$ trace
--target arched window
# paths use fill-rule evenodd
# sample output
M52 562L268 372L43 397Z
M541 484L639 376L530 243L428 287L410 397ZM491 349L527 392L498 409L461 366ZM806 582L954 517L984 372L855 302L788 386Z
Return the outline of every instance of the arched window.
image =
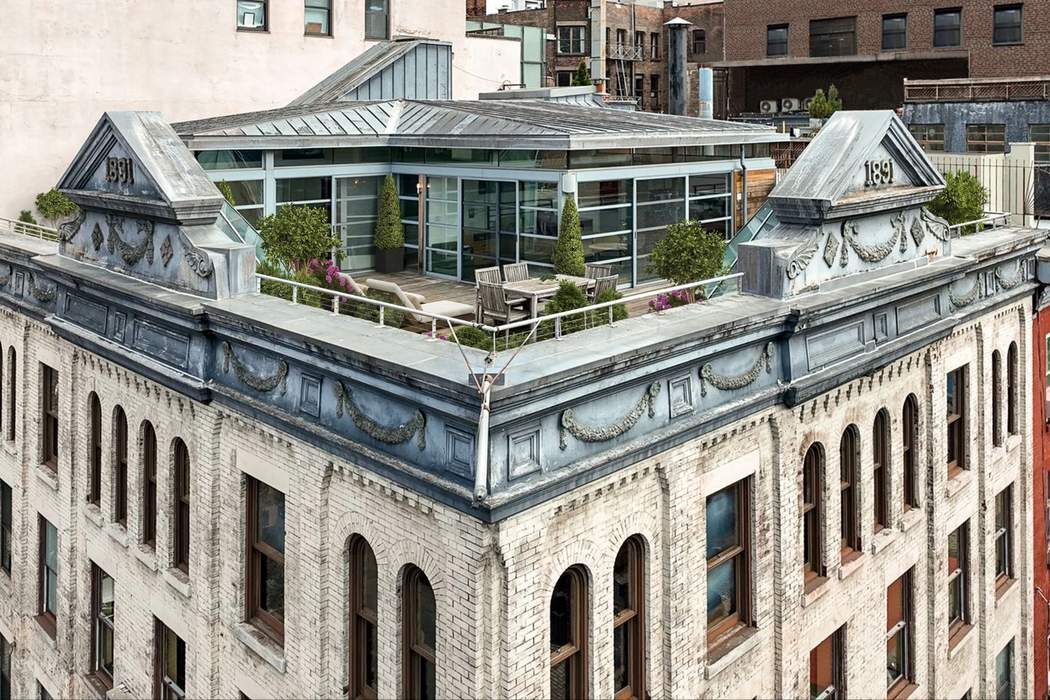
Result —
M902 411L902 475L904 490L904 509L918 508L917 444L918 426L918 401L913 394L906 398Z
M7 440L14 441L16 437L17 399L17 355L14 347L10 347L8 353L8 380L9 386L8 425Z
M814 443L808 450L804 458L803 475L803 564L804 580L807 585L824 575L823 558L823 539L821 529L821 524L824 507L824 449L820 443Z
M175 438L172 444L174 500L174 565L185 573L188 573L190 553L190 460L188 450L184 442L179 438Z
M101 492L102 448L101 444L102 432L102 410L98 395L91 391L89 398L89 434L88 457L89 471L87 489L87 501L97 506L100 502Z
M991 376L992 388L991 396L992 428L993 446L1001 446L1003 442L1002 421L1001 411L1002 401L1002 379L1001 356L998 350L994 350L992 354L992 374Z
M613 626L614 664L613 673L615 698L644 698L648 695L646 691L644 634L645 628L645 581L644 546L639 536L633 536L622 544L615 561L613 576Z
M587 685L586 670L587 666L588 596L587 574L580 566L572 566L562 574L555 585L551 598L550 621L550 698L580 699L587 696Z
M692 52L694 54L706 54L706 34L704 30L699 29L692 32L693 41Z
M1012 342L1008 350L1007 383L1007 431L1012 435L1016 435L1019 429L1018 424L1019 387L1018 376L1018 350L1016 342Z
M890 526L889 501L889 458L890 422L888 413L883 409L877 413L873 426L873 468L874 512L874 532L878 532Z
M416 567L410 566L405 574L403 589L403 632L404 648L403 671L403 695L412 700L428 700L436 696L436 603L432 587L426 575Z
M127 522L128 488L128 425L125 413L121 407L117 406L114 410L113 417L114 473L114 498L113 515L114 521L126 527Z
M141 428L142 489L142 542L153 548L156 546L157 511L157 443L155 431L151 423L145 420Z
M859 451L860 447L859 432L855 425L850 425L843 433L840 444L840 522L842 555L847 556L861 551L859 529Z
M377 597L377 565L373 550L362 536L354 536L349 543L350 609L349 654L349 667L351 698L362 698L373 700L378 697Z

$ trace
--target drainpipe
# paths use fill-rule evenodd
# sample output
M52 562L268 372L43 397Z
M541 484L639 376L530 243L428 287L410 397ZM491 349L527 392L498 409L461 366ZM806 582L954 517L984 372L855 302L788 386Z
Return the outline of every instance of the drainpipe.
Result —
M487 496L488 484L489 454L488 456L489 441L490 398L493 380L486 372L481 388L482 403L478 423L476 442L475 484L474 493L475 504L483 502Z
M678 16L663 25L668 28L668 110L670 114L679 115L685 115L689 91L689 86L687 60L687 35L686 28L693 24Z
M741 221L737 228L744 226L749 219L748 210L748 182L747 175L748 171L746 163L746 146L741 144L740 160L742 191Z

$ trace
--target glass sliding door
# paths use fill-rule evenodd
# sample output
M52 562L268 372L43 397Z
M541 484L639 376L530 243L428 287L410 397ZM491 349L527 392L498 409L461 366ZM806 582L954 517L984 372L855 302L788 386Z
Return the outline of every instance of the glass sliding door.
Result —
M344 270L357 271L374 269L374 234L377 217L377 205L381 177L344 177L336 179L334 210L334 230L341 243L343 253L341 266Z
M461 276L464 281L474 281L474 273L476 269L495 266L517 261L515 216L516 212L516 183L464 179L462 183L463 203L462 250L462 263Z
M552 268L552 256L558 233L559 220L558 205L558 184L553 182L519 182L520 200L520 217L519 260L530 262L530 266Z
M450 177L431 177L427 181L425 255L425 271L432 274L455 278L459 278L459 250L460 238L459 205L459 179Z
M686 211L685 177L635 180L636 220L636 270L635 283L637 284L656 279L656 274L648 270L650 255L657 242L665 237L668 225L685 220Z
M608 180L604 181L587 181L578 183L578 201L585 262L609 264L619 277L618 284L627 285L632 284L633 202L633 182L629 180Z

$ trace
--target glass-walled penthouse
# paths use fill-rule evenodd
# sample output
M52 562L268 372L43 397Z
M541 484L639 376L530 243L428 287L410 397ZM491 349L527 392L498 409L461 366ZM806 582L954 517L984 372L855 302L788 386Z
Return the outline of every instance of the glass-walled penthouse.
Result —
M379 190L386 173L396 176L404 227L407 267L438 276L471 281L476 268L521 261L549 268L558 231L561 203L574 186L580 215L586 261L612 263L625 285L648 281L648 255L669 224L689 218L731 237L739 223L734 221L734 188L742 164L751 169L769 169L768 143L667 148L549 151L383 147L364 148L197 151L196 157L214 180L228 183L238 211L253 224L284 206L299 205L325 209L342 244L342 267L353 272L373 268L373 240Z

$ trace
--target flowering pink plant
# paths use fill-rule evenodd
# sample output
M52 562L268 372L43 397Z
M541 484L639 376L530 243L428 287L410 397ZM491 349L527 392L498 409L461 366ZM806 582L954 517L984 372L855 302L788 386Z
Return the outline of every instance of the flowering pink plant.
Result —
M689 295L686 290L677 290L667 294L660 294L654 299L649 301L649 306L650 310L658 312L685 305L691 303Z
M341 273L337 265L331 260L326 260L322 261L315 258L310 260L307 265L309 272L324 282L324 286L334 290L352 294L354 291L349 277Z

